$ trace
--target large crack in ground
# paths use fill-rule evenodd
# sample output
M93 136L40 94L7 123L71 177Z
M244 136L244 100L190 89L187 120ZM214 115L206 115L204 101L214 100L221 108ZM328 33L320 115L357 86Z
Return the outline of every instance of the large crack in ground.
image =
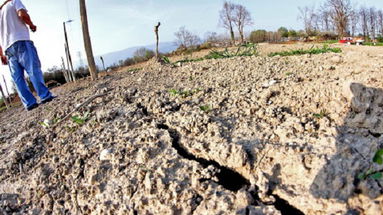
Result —
M158 124L156 128L167 130L172 138L172 146L183 158L196 161L200 164L205 168L211 165L218 169L219 171L216 176L218 180L217 183L223 186L224 188L235 192L246 186L250 186L250 182L240 174L226 167L222 166L217 162L200 158L188 152L185 148L181 146L180 141L180 136L178 132L174 129L169 128L169 126L162 124Z
M245 187L250 186L250 182L243 176L237 172L233 170L221 165L217 161L208 160L198 157L187 151L180 143L180 136L179 132L175 129L170 128L167 124L157 124L158 129L168 130L169 134L172 139L172 146L177 152L181 156L186 159L195 161L202 165L205 169L206 168L211 165L219 170L216 176L219 181L215 181L226 189L231 191L236 192ZM287 200L283 199L279 195L269 194L275 198L275 202L271 204L264 203L260 198L256 192L251 192L253 199L254 197L254 202L261 202L268 205L274 205L276 209L280 211L282 215L304 215L304 213L290 204Z
M287 200L283 199L277 195L272 195L275 199L275 203L272 205L274 205L276 209L280 211L282 215L304 215L304 213L298 209L291 205L289 203Z

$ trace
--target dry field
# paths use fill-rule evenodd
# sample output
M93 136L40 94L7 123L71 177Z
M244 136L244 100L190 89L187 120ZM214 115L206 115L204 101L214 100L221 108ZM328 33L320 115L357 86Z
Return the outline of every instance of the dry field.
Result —
M30 112L23 111L21 107L2 112L0 116L0 214L231 214L316 214L383 214L383 179L374 179L371 175L362 180L357 177L361 173L379 171L383 167L371 161L376 151L383 147L383 49L378 47L342 46L342 53L280 57L266 57L270 52L310 47L314 44L275 45L261 44L259 56L207 60L173 66L149 62L139 71L122 71L104 75L97 81L83 80L54 89L57 99ZM61 120L75 108L79 108L69 118ZM206 52L193 54L193 57L204 56Z

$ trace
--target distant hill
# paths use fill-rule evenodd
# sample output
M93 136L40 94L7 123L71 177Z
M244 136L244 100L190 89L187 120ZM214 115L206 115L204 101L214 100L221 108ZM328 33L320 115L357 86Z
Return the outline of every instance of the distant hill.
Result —
M114 64L118 64L120 60L125 60L125 59L133 57L134 52L138 49L144 47L151 50L155 51L155 44L151 44L153 45L142 46L138 46L129 48L122 50L109 53L101 55L103 57L105 64L105 68ZM175 42L164 42L159 44L159 51L162 53L166 53L171 52L177 49L177 46L173 43ZM102 63L100 59L100 56L95 56L96 65L100 68L102 68Z

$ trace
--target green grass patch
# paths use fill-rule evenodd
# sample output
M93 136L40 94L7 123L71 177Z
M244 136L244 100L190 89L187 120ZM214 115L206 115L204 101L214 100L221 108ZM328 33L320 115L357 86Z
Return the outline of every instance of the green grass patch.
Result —
M175 65L181 63L181 64L183 63L196 62L205 60L205 58L195 58L191 59L185 58L187 59L180 60L173 63Z
M248 44L244 44L240 46L235 50L230 50L226 48L225 50L221 51L213 50L209 52L206 56L199 58L189 59L185 59L177 61L171 64L175 65L179 63L197 62L200 61L211 59L222 59L236 57L246 57L258 55L258 48L257 44L250 43ZM167 60L165 61L170 63L170 59L165 59Z
M126 72L137 72L143 69L141 68L130 68L129 70L128 68Z
M227 49L223 50L225 51L220 51L212 50L209 54L204 57L206 59L219 59L235 57L246 57L253 56L258 54L257 45L252 43L248 44L245 44L238 47L236 51L230 51Z
M300 49L287 51L279 52L275 52L271 53L268 55L269 57L280 56L289 56L300 55L311 54L309 55L316 54L328 53L330 52L335 53L339 53L343 51L339 48L331 48L326 45L321 48L320 48Z
M369 42L364 42L363 45L370 46L383 46L383 43L379 42L374 44L375 43Z

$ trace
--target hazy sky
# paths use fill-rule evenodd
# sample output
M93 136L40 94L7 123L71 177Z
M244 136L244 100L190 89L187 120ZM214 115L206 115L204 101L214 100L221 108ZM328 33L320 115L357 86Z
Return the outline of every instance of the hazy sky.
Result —
M218 14L224 0L88 0L87 5L90 30L94 54L99 55L135 46L153 44L154 40L153 26L161 20L160 35L160 41L174 41L174 33L182 26L202 37L207 31L224 32L218 25ZM28 9L32 19L37 27L37 32L31 34L39 53L42 64L44 70L54 65L61 66L61 57L64 53L63 21L74 19L72 23L67 24L71 52L74 61L78 61L80 52L84 62L86 63L81 30L81 22L79 14L79 0L22 0ZM251 12L254 23L253 27L245 29L249 31L255 29L275 30L281 26L296 29L302 29L302 24L297 19L298 7L315 4L319 5L323 1L305 0L233 0L232 2L243 4ZM383 8L383 0L358 0L358 4ZM2 74L9 73L7 67L1 66L0 70Z

